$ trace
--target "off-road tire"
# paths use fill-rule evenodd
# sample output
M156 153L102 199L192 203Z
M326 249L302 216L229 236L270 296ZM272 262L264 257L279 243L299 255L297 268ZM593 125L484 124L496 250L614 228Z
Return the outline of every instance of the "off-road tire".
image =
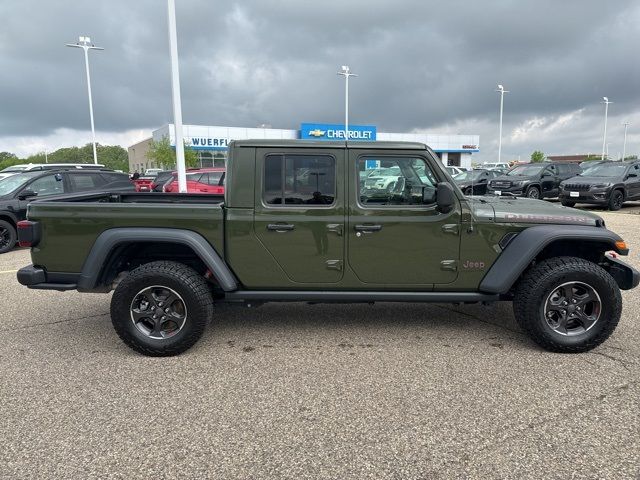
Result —
M134 350L148 356L171 356L180 354L194 345L202 335L208 322L213 317L213 300L207 281L193 269L183 264L169 261L157 261L140 266L127 275L118 285L114 292L111 303L111 317L113 326L123 342ZM131 307L136 295L145 288L159 285L171 289L181 296L187 311L183 328L173 337L162 339L150 338L139 331L132 320Z
M564 353L579 353L593 349L609 337L618 324L622 310L622 301L619 287L609 273L595 263L577 257L557 257L542 261L526 272L516 288L513 308L516 321L537 344L549 351ZM544 304L550 293L559 285L573 281L584 282L591 286L598 294L602 302L602 308L600 317L591 329L573 336L564 336L550 327L544 317Z
M576 204L576 202L570 201L561 200L561 202L562 206L571 207L571 208L575 206Z
M542 199L542 195L540 189L536 186L531 186L527 189L526 193L526 197L529 198L538 199Z
M16 243L17 239L17 233L15 227L10 223L4 220L0 220L0 231L3 235L0 244L0 254L5 253L13 249Z
M624 202L624 194L621 190L617 189L611 192L609 199L608 206L609 210L614 211L620 210Z

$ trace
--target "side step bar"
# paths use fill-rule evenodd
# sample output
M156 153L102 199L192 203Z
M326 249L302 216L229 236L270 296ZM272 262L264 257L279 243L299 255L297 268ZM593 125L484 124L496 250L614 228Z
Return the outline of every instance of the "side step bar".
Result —
M500 300L500 294L485 294L473 292L404 292L372 291L368 292L358 291L241 291L225 292L225 300L229 301L298 302L302 301L315 302L343 302L347 303L354 302L426 302L437 303L494 302Z

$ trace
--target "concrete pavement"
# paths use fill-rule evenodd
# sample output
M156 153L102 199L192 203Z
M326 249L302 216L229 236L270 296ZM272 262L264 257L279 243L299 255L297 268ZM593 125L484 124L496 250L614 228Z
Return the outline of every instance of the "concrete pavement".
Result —
M604 345L585 355L559 355L540 350L519 331L507 302L493 307L407 304L341 305L270 304L254 310L221 307L204 337L192 350L176 358L145 358L124 347L112 329L108 315L110 295L30 291L19 286L12 271L28 263L28 251L19 250L0 257L0 280L2 323L0 398L1 478L539 478L640 478L640 290L624 292L624 315L615 333ZM640 217L603 213L608 227L622 235L633 247L629 262L640 268Z

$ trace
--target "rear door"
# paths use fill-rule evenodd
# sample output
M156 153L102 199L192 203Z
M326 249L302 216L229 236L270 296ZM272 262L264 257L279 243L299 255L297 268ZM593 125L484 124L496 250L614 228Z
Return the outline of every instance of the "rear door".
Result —
M293 150L277 151L266 149L256 149L256 186L254 232L258 239L277 262L291 282L303 284L329 284L338 282L343 278L344 256L345 198L344 193L344 149L324 149L320 152L302 148Z
M365 170L368 165L379 165L391 171L396 167L402 172L391 190L368 185L355 181L349 183L351 204L347 232L349 266L361 282L383 288L388 288L408 286L428 290L435 284L447 284L456 280L459 256L460 232L460 208L458 204L451 213L442 214L437 210L434 193L437 182L446 180L433 166L435 161L426 153L386 152L352 149L349 154L350 179L358 179L360 171Z

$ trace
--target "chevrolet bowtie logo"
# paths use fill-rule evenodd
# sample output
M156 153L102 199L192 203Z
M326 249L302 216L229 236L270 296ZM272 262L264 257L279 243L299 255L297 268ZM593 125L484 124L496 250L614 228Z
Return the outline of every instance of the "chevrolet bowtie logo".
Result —
M321 137L325 135L326 133L327 132L319 129L317 129L309 131L309 135L312 136L317 137Z

